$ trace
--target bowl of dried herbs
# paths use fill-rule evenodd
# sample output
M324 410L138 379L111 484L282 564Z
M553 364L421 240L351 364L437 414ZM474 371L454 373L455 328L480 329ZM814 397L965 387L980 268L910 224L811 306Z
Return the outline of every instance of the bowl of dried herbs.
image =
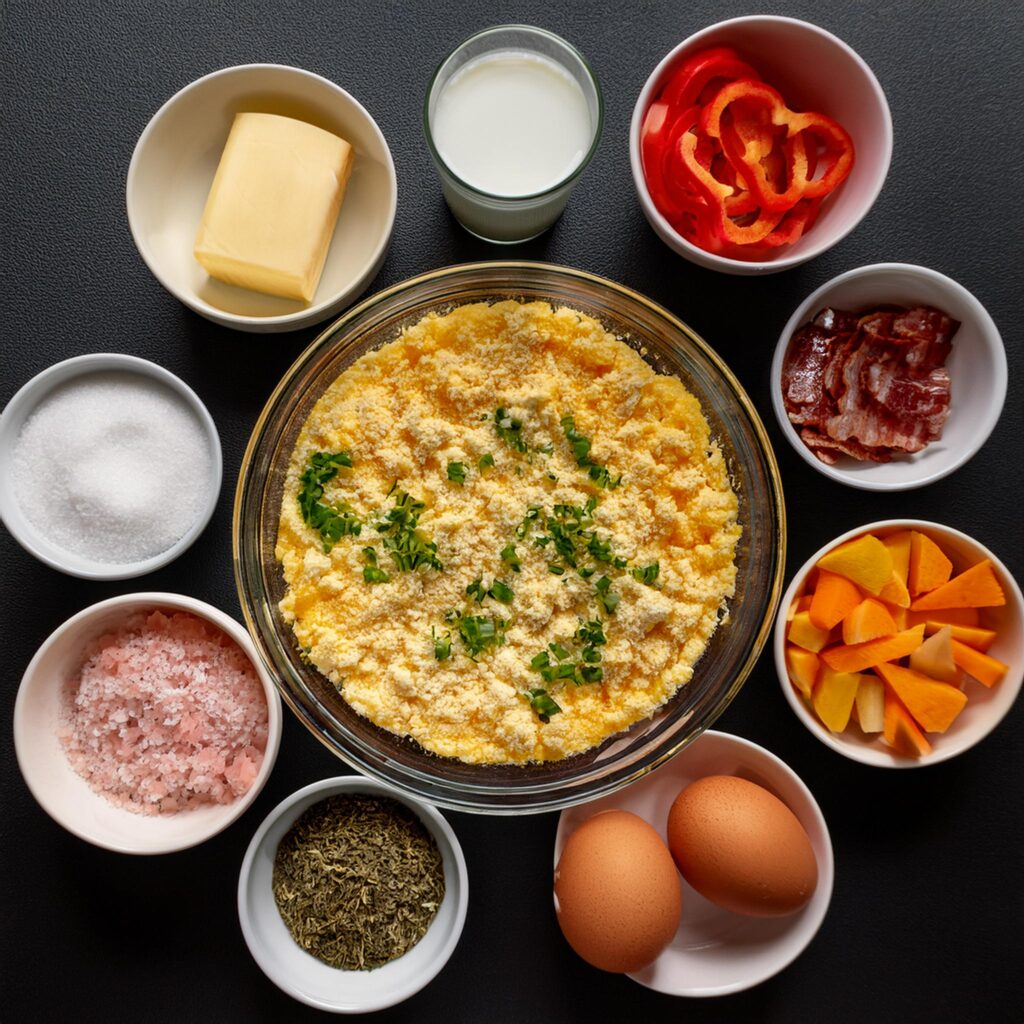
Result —
M375 781L350 775L321 781L295 792L275 808L256 831L242 863L238 894L240 923L249 950L265 974L287 994L313 1007L339 1013L364 1013L394 1005L419 991L444 967L458 941L465 921L468 891L465 860L453 829L438 811Z

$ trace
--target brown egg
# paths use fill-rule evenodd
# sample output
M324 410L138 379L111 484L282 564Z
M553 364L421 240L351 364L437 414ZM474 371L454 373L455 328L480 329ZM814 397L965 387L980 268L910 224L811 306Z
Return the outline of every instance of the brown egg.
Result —
M668 843L673 857L686 881L708 900L728 910L752 916L772 917L793 913L807 903L816 888L818 873L816 859L808 835L792 811L769 791L749 781L731 776L709 776L693 782L680 793L672 805L667 824Z
M622 810L603 811L583 823L567 840L555 872L556 909L563 934L576 953L592 965L606 971L620 973L636 971L653 962L672 939L679 925L682 903L679 879L670 852L655 830L638 816Z

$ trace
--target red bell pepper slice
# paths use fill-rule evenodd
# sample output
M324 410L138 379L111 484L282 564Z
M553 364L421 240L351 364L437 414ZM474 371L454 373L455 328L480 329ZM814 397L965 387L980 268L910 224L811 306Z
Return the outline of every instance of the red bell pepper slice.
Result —
M731 80L739 78L759 79L756 70L742 60L732 47L714 47L690 56L673 75L661 92L659 100L673 107L688 107L697 103L705 87L717 78Z

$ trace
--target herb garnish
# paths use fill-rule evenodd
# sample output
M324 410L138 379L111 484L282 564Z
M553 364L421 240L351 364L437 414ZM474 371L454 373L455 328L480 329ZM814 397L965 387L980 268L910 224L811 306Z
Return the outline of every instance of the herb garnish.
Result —
M468 616L456 612L447 617L457 624L458 633L469 657L473 660L485 649L492 646L499 646L505 643L504 631L507 624L507 620L484 616Z
M528 450L528 446L522 435L522 421L510 415L504 407L499 407L494 414L494 424L497 435L510 447L516 451L525 454Z
M466 472L463 463L453 461L447 463L447 476L448 480L464 485L466 478Z
M431 629L431 635L433 642L434 655L437 661L441 662L448 659L451 653L451 633L447 632L442 636L437 635L433 626Z
M342 536L359 535L363 523L346 502L340 502L330 505L322 502L325 485L337 475L340 468L352 468L352 460L348 452L315 452L310 457L306 468L300 476L301 487L298 496L298 501L304 522L320 534L324 553L329 553Z
M375 548L371 546L363 548L363 554L367 563L363 569L363 578L365 583L385 583L390 581L390 577L388 573L378 567L377 556Z
M482 455L478 461L478 468L482 474L486 468L494 467L495 461L492 453L489 452Z
M514 544L510 543L500 552L500 558L512 571L517 573L521 571L521 561L518 556Z
M611 589L612 582L608 576L604 576L594 585L597 592L597 601L602 610L608 615L614 615L616 609L621 599L621 595Z
M394 507L385 514L383 521L376 526L378 533L384 535L382 541L384 548L388 550L399 572L414 571L424 565L440 571L444 568L437 555L437 545L423 537L417 529L419 518L425 508L424 503L414 499L403 490L394 494Z
M541 722L548 724L551 715L559 713L563 710L544 688L532 688L527 690L525 695Z
M641 567L635 567L630 570L630 574L640 582L649 586L655 586L655 584L660 572L660 565L657 560L649 565Z
M580 433L576 428L573 414L565 414L560 421L564 434L570 445L579 467L587 469L589 478L599 487L611 490L617 488L621 483L622 475L613 476L608 468L599 464L590 458L591 440Z
M530 668L538 672L546 683L572 679L576 686L603 681L602 654L598 648L606 644L602 621L598 620L581 621L573 639L578 648L576 655L561 643L555 642L548 644L547 649L539 652L531 659Z
M482 603L485 597L491 597L505 604L511 603L514 598L514 591L503 582L495 579L490 589L485 589L482 584L482 578L478 578L466 587L466 595L473 598L478 603Z

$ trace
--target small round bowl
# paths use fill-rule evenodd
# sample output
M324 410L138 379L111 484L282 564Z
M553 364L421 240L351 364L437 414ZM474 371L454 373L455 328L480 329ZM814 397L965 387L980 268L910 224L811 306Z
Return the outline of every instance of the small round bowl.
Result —
M586 801L628 784L673 756L712 724L742 687L770 633L785 560L785 511L775 457L753 404L719 356L685 324L646 298L608 280L566 268L528 262L494 262L451 267L402 282L362 302L321 335L286 373L254 428L239 475L233 526L236 585L248 626L286 701L299 718L325 745L354 768L418 798L453 809L496 814L534 813ZM412 740L380 729L345 703L334 684L305 662L279 606L286 589L275 549L287 467L296 439L312 408L331 384L360 356L390 341L427 315L465 304L506 300L539 301L583 311L639 353L657 372L677 376L698 400L724 455L738 499L743 538L736 551L737 580L727 619L718 626L689 683L649 717L587 752L562 760L528 764L472 764L431 754Z
M722 909L704 898L679 877L683 896L682 918L676 936L652 965L628 976L643 986L669 995L695 997L722 996L748 989L781 971L805 949L819 929L830 903L834 877L834 863L830 836L823 814L809 789L787 764L765 749L745 739L710 730L665 766L615 795L561 813L556 835L553 864L557 867L565 843L576 828L599 811L619 809L635 813L653 827L665 842L669 810L678 793L693 781L711 775L735 775L768 789L792 810L808 834L818 865L818 884L809 902L795 914L778 918L747 917Z
M154 571L171 562L189 548L206 527L216 507L222 480L222 452L215 424L206 407L192 389L179 378L159 365L137 357L114 353L95 353L76 357L54 364L31 379L14 395L0 416L0 519L17 542L32 555L49 566L70 575L91 580L117 580L137 577ZM202 511L188 531L173 545L148 559L126 563L101 562L79 555L56 544L26 517L14 494L12 454L24 424L43 400L57 388L88 374L125 373L140 376L158 382L185 402L197 420L209 444L211 468L206 499Z
M22 677L14 708L14 743L17 760L27 786L40 805L60 826L94 845L117 852L133 854L159 854L194 847L222 831L243 814L262 789L273 768L278 751L282 727L281 705L274 683L262 665L246 631L232 618L209 604L181 595L155 592L124 595L94 604L72 617L51 634L36 653ZM62 688L80 666L86 644L135 613L154 609L187 612L205 620L232 638L252 662L262 684L268 708L268 738L261 767L249 791L229 804L204 806L170 815L143 815L116 806L91 788L73 768L57 736Z
M774 409L784 436L806 462L827 477L856 488L877 491L907 490L933 483L964 465L986 442L1001 414L1007 389L1007 361L1002 339L990 315L977 299L959 283L935 271L916 265L889 263L864 266L839 275L813 292L795 311L780 334L771 366L771 393ZM801 441L797 428L788 420L783 395L781 370L792 335L825 307L858 311L884 305L933 305L962 323L952 340L952 352L946 364L951 378L951 407L941 438L917 453L894 457L889 463L862 462L841 454L836 465L826 465Z
M367 1013L395 1005L420 991L443 969L459 941L465 921L468 897L468 876L464 857L455 832L435 808L411 799L378 782L355 776L326 779L302 788L285 799L267 816L253 837L243 860L238 884L238 908L242 932L250 952L267 977L291 997L323 1011L348 1014ZM328 797L340 794L358 794L393 798L412 810L432 835L443 858L446 894L424 937L404 955L373 971L347 971L333 968L304 951L294 942L277 908L272 891L273 866L278 844L298 817L311 806Z
M129 225L140 255L163 286L190 309L219 324L248 332L282 332L307 327L334 315L363 291L383 263L394 222L397 202L397 182L391 154L380 129L365 108L346 91L325 78L297 68L271 64L251 64L226 68L198 79L171 97L154 115L137 142L128 171L126 196ZM235 113L251 111L277 114L307 121L344 138L355 149L355 161L317 292L309 305L233 286L209 277L193 256L195 236Z
M915 520L882 520L850 530L816 552L796 573L780 605L774 633L774 653L776 669L783 693L796 715L818 740L849 759L882 768L913 768L939 763L965 752L986 737L1008 713L1020 691L1024 677L1024 598L1016 581L995 554L974 539L954 529L934 522ZM963 686L969 698L966 706L944 734L927 734L934 750L920 758L902 756L886 745L882 737L863 734L853 720L841 735L830 731L796 690L788 675L785 653L788 608L803 595L809 575L819 558L840 544L869 532L881 538L905 530L919 530L936 542L953 562L953 575L986 558L991 560L1008 601L1004 606L984 610L987 628L997 630L997 638L987 653L1011 666L1007 676L990 689L969 678Z
M892 120L884 92L869 67L846 43L815 25L791 18L759 15L736 18L710 26L684 40L664 57L645 83L633 111L629 142L631 169L641 208L655 232L671 249L691 262L712 270L744 276L771 274L802 264L838 244L867 214L882 188L890 164L893 141ZM804 238L782 249L776 258L761 262L737 260L709 253L681 236L655 206L646 185L640 149L640 132L646 112L672 74L687 58L704 49L724 45L733 46L795 109L824 113L839 122L851 135L855 148L855 163L849 178L822 204L820 216Z

